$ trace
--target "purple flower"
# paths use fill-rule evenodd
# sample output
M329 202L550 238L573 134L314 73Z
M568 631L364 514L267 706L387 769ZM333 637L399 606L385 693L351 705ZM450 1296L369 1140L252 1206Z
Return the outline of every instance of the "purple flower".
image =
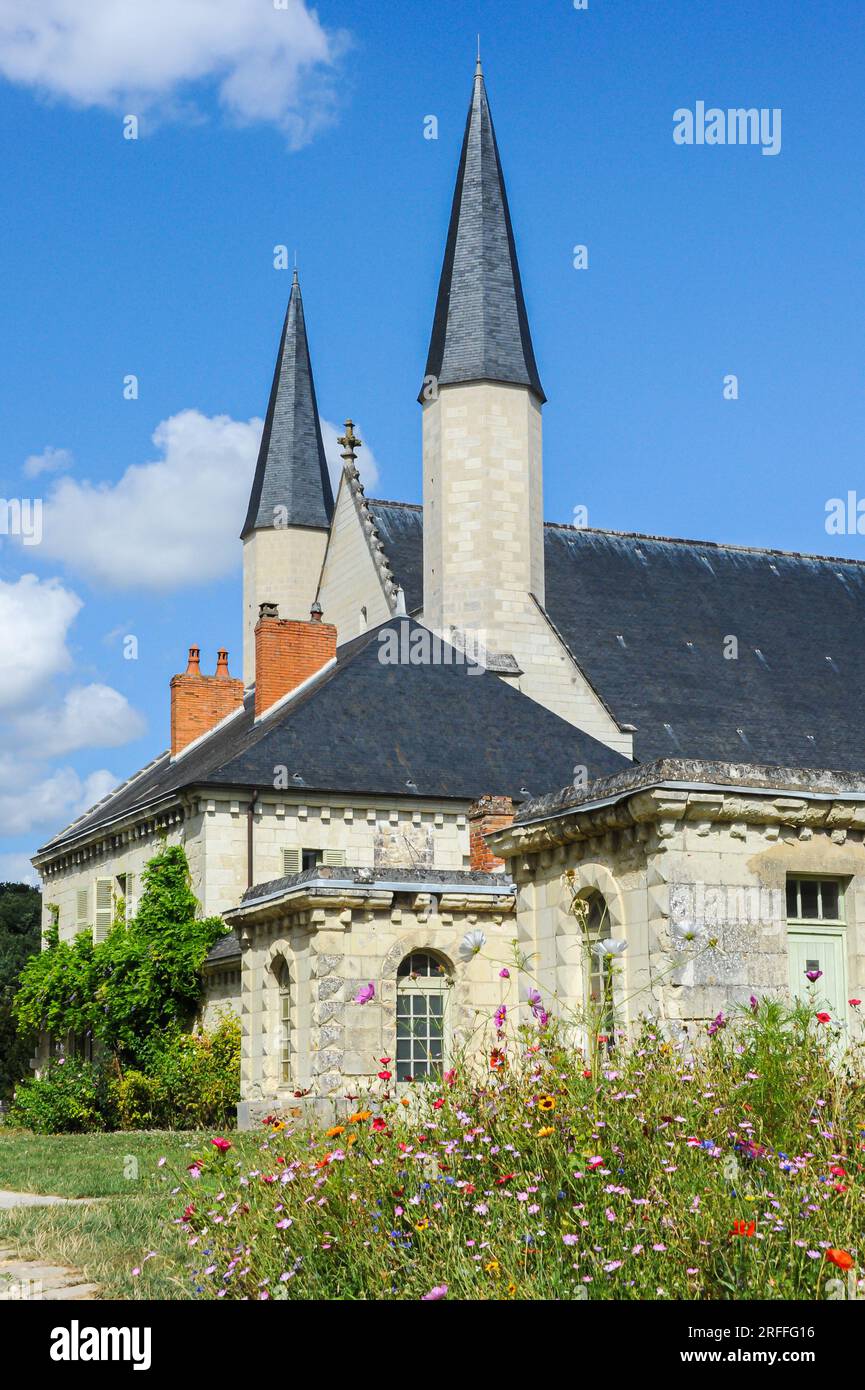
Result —
M494 1016L494 1021L496 1029L500 1031L504 1026L507 1013L507 1008L505 1004L501 1004L496 1010Z
M757 1012L758 1008L758 1000L755 995L751 995L749 1001L750 1007L753 1012Z
M500 978L505 979L510 979L510 974L509 970L505 967L500 970L499 974Z
M438 1301L446 1298L448 1291L448 1287L445 1283L432 1288L428 1293L422 1296L421 1301Z
M823 972L818 969L810 969L805 972L806 977L811 983L815 983L822 976Z
M541 1022L542 1026L546 1024L548 1020L548 1015L543 1006L542 997L540 993L537 989L533 988L529 990L526 1002L529 1004L532 1013L535 1018Z
M709 1036L713 1036L722 1029L726 1027L727 1021L724 1016L723 1011L720 1011L708 1026L707 1031Z
M369 982L366 986L362 987L355 996L354 1002L360 1005L364 1005L372 1000L375 995L375 987L373 982Z

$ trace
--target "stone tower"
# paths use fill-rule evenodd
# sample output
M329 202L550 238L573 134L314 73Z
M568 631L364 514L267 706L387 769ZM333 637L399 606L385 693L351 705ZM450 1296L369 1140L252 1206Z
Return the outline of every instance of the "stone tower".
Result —
M295 272L281 338L246 520L242 531L244 626L243 677L247 687L255 682L255 628L261 602L277 604L281 618L307 620L316 595L334 504L319 420L299 281Z
M458 172L424 382L419 398L423 408L424 623L435 631L477 633L491 653L519 655L521 627L536 628L536 602L544 604L541 407L545 401L532 346L502 170L481 65L478 61Z

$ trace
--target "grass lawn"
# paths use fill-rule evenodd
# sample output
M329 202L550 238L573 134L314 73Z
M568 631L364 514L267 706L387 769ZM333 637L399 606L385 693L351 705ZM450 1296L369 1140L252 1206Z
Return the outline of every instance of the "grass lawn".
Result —
M0 1189L101 1199L89 1205L19 1208L0 1212L0 1245L11 1245L24 1257L36 1257L82 1269L86 1281L100 1284L105 1298L184 1298L190 1290L184 1273L189 1256L184 1237L170 1221L177 1207L168 1194L176 1178L166 1172L185 1168L189 1152L206 1144L212 1136L186 1132L144 1132L45 1136L0 1128ZM253 1135L231 1135L237 1148L252 1160L261 1140ZM164 1172L156 1166L163 1155L169 1161ZM157 1251L157 1257L140 1264L148 1251ZM142 1274L133 1278L131 1270L140 1265Z

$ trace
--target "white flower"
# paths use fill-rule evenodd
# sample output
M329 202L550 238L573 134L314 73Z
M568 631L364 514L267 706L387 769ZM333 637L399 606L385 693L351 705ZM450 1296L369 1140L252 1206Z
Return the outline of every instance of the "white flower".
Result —
M627 946L626 940L620 940L609 938L597 942L593 949L596 955L605 957L610 956L615 957L623 954Z
M467 962L480 952L486 943L486 937L481 929L473 929L465 934L459 948L459 954L462 961Z

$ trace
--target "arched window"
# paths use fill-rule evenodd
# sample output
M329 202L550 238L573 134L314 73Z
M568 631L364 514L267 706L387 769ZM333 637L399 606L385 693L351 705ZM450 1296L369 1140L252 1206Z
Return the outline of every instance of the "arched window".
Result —
M278 989L278 1031L279 1081L283 1086L291 1080L291 1037L290 1033L291 1011L290 976L288 964L285 960L280 960L276 970Z
M601 1034L606 1034L612 1039L614 1028L614 1012L613 1008L611 962L596 950L598 943L611 936L610 920L606 902L600 893L594 892L588 900L588 912L586 920L586 930L588 949L585 977L586 987L586 1007Z
M445 1047L445 1006L449 979L445 967L429 953L413 952L402 960L397 973L397 1006L396 1081L422 1080L440 1075L443 1066Z

